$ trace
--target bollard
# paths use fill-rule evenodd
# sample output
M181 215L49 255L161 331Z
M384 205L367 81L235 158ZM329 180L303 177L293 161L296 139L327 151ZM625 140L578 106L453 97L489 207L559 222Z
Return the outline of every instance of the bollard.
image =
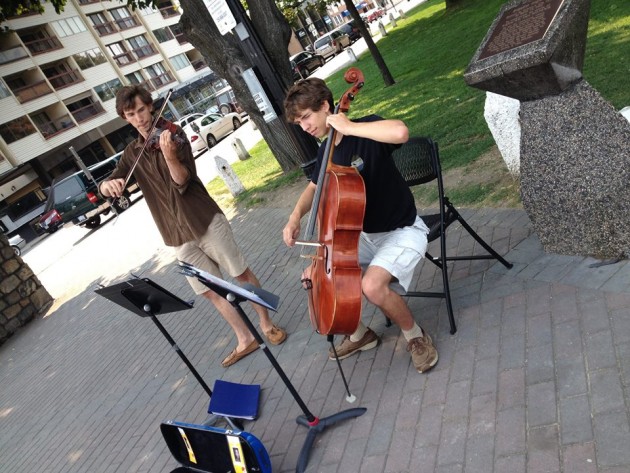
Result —
M396 27L397 25L396 21L394 17L393 13L390 12L389 14L390 24L393 26L391 27Z
M378 27L382 36L387 36L387 33L383 24L379 19L378 26Z
M236 153L237 156L239 160L243 161L251 157L239 138L234 138L231 143L232 147Z
M405 19L406 17L404 12L401 8L399 11L399 16L401 19Z
M219 156L215 156L214 158L218 173L228 188L233 197L235 197L241 193L245 191L245 189L243 185L227 161Z
M351 47L348 47L346 50L347 53L351 62L357 62L358 60L354 52Z

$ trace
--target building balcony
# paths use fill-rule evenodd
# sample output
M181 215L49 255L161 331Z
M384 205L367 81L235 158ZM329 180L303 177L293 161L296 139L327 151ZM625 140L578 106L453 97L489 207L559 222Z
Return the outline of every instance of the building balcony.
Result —
M108 22L94 25L93 26L97 33L100 37L106 36L117 32L118 30L116 27L116 23L112 21Z
M37 55L46 53L54 50L61 49L62 45L57 37L50 37L41 39L25 42L24 44L29 50L33 55Z
M154 89L158 89L170 83L175 82L175 81L170 72L166 72L166 73L153 77L149 80L153 83Z
M64 115L54 120L37 125L37 127L45 139L49 139L67 130L76 126L69 115Z
M86 106L70 111L77 122L81 123L86 121L102 113L105 113L105 111L101 104L97 102L98 103L92 103Z
M159 8L159 11L164 19L173 18L171 17L177 16L180 14L175 8L175 7L171 5L169 6Z
M90 4L97 3L101 0L79 0L79 4L82 5L86 5Z
M139 60L140 59L151 56L157 54L157 50L153 47L154 46L149 44L136 49L131 50L136 56Z
M119 30L125 30L141 25L138 21L135 16L129 16L131 17L122 18L115 20L115 22Z
M145 89L149 91L155 91L156 89L152 82L149 80L145 81L144 81L137 84L138 85Z
M191 63L195 71L198 71L206 67L208 67L204 60L203 60L199 59L201 60L191 61Z
M189 42L183 33L179 33L181 34L175 34L175 38L181 46L182 45L186 44Z
M40 81L40 82L16 89L13 90L14 95L15 95L20 103L24 103L38 98L46 95L52 93L52 90L49 86L45 81Z
M65 72L48 78L51 85L57 90L67 87L80 82L84 80L84 79L77 69L71 71Z
M25 58L30 57L24 47L20 46L16 46L11 48L0 51L0 65L6 64L15 61Z
M125 53L114 56L113 58L118 65L122 67L133 63L137 61L136 60L133 55L129 52L125 52Z

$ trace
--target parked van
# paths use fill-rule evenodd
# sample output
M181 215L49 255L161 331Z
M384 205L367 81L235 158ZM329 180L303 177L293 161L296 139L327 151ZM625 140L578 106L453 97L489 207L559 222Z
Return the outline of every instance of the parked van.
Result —
M347 34L337 30L326 34L317 39L314 44L315 53L319 54L325 58L331 57L342 51L346 47L350 45L350 40Z

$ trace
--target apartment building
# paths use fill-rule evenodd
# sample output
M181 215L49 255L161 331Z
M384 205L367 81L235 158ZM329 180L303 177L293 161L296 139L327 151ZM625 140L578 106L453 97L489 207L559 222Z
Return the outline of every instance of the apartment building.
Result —
M62 13L58 14L48 5L44 14L26 14L11 18L1 24L0 45L0 141L0 230L12 234L20 227L28 237L28 225L46 198L44 190L54 177L71 170L78 170L70 150L71 145L87 165L93 164L124 148L134 137L129 126L117 116L115 109L115 93L121 86L131 84L143 84L158 98L171 88L176 89L168 111L175 118L194 109L227 85L207 67L201 55L184 37L178 22L181 15L178 5L170 0L160 1L157 7L134 10L119 1L68 0Z

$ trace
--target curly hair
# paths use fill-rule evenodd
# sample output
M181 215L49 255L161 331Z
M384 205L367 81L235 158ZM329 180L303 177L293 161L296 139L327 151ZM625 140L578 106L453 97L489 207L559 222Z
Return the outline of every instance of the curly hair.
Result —
M334 108L334 102L332 93L324 81L318 78L310 78L301 80L294 84L289 90L284 101L284 107L287 121L292 122L299 116L302 111L310 109L316 112L320 110L324 102L328 102L331 112Z
M121 118L125 119L124 111L133 108L135 104L136 97L139 97L144 104L149 105L153 104L153 99L149 91L138 85L123 86L116 94L116 111Z

